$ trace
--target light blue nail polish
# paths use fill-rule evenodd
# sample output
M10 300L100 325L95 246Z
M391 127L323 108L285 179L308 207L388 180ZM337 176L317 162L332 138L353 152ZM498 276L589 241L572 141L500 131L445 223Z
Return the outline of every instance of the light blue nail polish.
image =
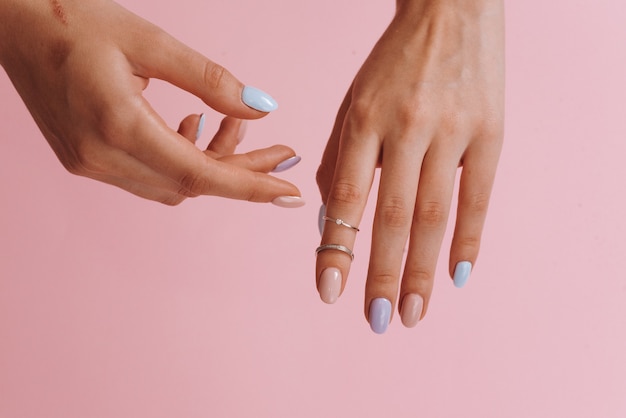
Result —
M278 164L272 171L272 173L277 173L285 171L291 168L297 164L301 161L301 157L299 156L294 156L292 157L287 159Z
M391 314L391 310L392 306L390 301L384 298L376 298L371 301L369 311L369 320L370 326L373 331L378 334L383 334L387 329L389 322Z
M472 263L467 261L461 261L456 264L453 277L453 281L454 285L458 288L462 288L467 282L470 276L472 268Z
M249 107L262 112L270 112L276 110L278 107L277 102L268 94L256 88L249 86L244 86L242 93L242 101Z
M323 234L325 222L323 218L324 215L325 217L326 211L326 205L322 204L320 207L318 215L318 228L321 236Z
M204 113L202 114L201 114L197 130L195 138L197 139L195 140L199 139L203 131L205 125L205 121L206 117Z

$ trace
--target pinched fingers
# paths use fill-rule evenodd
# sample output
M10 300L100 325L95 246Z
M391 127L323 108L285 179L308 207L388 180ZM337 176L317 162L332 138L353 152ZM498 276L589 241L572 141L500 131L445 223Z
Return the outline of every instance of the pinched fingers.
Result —
M282 204L286 201L289 206L299 206L303 204L299 191L293 184L271 176L212 159L197 149L189 139L169 129L144 100L141 108L133 113L132 109L124 114L135 114L135 118L129 118L118 122L118 126L131 137L132 141L124 139L118 141L112 140L117 148L123 150L155 171L177 183L180 194L192 196L203 195L212 195L257 202L271 202L280 198L276 203Z

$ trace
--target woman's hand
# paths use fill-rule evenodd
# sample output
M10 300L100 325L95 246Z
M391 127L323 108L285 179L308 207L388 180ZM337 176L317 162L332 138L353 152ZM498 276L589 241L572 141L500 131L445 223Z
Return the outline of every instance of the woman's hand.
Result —
M399 293L399 311L404 326L414 327L425 314L432 289L435 269L451 203L457 168L462 167L456 224L450 255L450 273L457 287L463 286L477 258L480 240L503 137L504 77L503 36L503 5L501 0L472 1L408 0L399 2L396 15L357 75L340 109L317 175L317 180L325 206L320 212L320 225L324 227L316 264L316 280L321 299L332 304L344 289L351 262L349 251L353 248L357 233L355 229L360 223L376 167L382 168L372 235L372 245L365 294L365 314L374 332L385 333ZM401 263L408 239L408 252L403 272Z
M258 119L277 107L270 96L257 89L246 87L225 69L182 44L158 28L109 0L0 0L0 61L60 161L70 172L118 186L134 194L167 204L177 204L189 196L210 195L290 206L302 205L299 191L294 185L266 174L282 162L294 156L294 151L285 146L276 146L242 155L233 155L242 119ZM200 123L199 116L193 115L183 121L178 133L169 128L141 94L151 77L165 80L199 97L216 111L229 115L207 151L201 152L194 145Z

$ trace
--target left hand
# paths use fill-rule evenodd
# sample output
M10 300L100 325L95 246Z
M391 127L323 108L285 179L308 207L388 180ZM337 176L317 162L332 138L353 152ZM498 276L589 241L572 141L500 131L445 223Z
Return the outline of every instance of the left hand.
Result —
M385 332L395 307L401 280L399 311L403 324L409 327L416 325L426 312L432 289L436 264L447 221L458 167L462 169L456 225L450 253L450 273L459 288L464 284L476 259L503 137L504 78L503 5L501 0L487 0L476 2L447 2L439 0L399 1L395 17L359 71L340 109L316 177L329 221L325 221L321 245L338 244L352 250L357 235L356 231L331 220L339 219L352 226L359 226L377 166L382 168L372 235L372 246L365 292L364 311L372 329L379 334ZM321 299L332 304L344 289L352 260L345 250L327 249L319 252L316 267L316 280ZM401 266L408 238L408 252L403 274Z

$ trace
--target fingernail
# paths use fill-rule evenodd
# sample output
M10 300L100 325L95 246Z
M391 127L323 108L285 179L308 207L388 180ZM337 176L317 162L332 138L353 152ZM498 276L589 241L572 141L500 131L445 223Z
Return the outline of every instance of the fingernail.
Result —
M372 300L370 304L369 313L369 320L370 326L373 331L378 334L383 334L387 329L389 322L391 314L391 302L384 298L378 298Z
M247 129L248 124L247 120L242 120L240 123L239 129L236 137L237 143L238 144L240 144L243 140L245 136Z
M271 203L277 206L285 208L296 208L301 207L305 205L305 201L301 197L295 196L281 196L274 199Z
M403 299L402 303L401 312L401 320L404 326L409 328L413 327L418 324L422 314L423 306L423 299L420 295L416 294L407 294Z
M325 216L326 212L326 205L322 204L320 207L318 215L318 228L321 236L323 234L325 224L325 222L323 218Z
M320 296L323 301L328 304L332 304L336 302L339 296L341 289L341 282L342 280L341 273L338 268L331 267L324 270L321 275L319 285L319 290Z
M272 173L277 173L285 171L291 168L297 164L301 161L301 157L299 156L293 156L283 161L276 166L272 171Z
M249 86L244 86L242 93L242 101L249 107L262 112L270 112L276 110L278 107L277 102L268 94L256 88Z
M472 263L467 261L461 261L456 264L454 272L453 279L454 285L458 288L462 288L467 282L469 278L472 268Z
M205 125L205 121L206 117L204 113L200 115L200 118L196 134L195 137L197 141L200 137L203 131Z

